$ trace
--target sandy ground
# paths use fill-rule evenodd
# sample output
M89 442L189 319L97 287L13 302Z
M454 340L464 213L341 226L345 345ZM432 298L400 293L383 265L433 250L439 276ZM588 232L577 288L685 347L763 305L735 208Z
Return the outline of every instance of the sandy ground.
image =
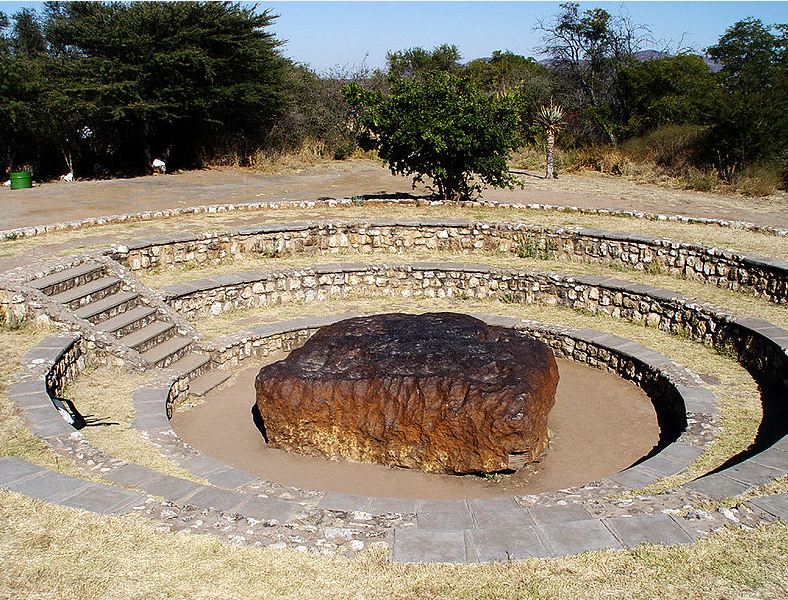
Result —
M163 176L150 176L131 179L47 183L28 190L0 189L0 230L122 213L205 204L250 202L287 199L296 200L371 194L428 193L424 187L412 190L410 179L392 175L380 163L364 159L342 162L328 162L299 169L290 169L280 174L264 174L230 168L198 170ZM654 185L638 184L624 178L595 174L568 174L555 181L548 181L532 174L520 173L525 189L507 190L486 189L482 197L492 200L637 210L747 221L788 228L788 194L783 193L764 199L758 199L669 189Z
M265 479L304 488L312 488L356 494L390 497L439 499L485 497L511 493L537 493L582 484L624 469L648 453L658 441L659 432L653 407L645 393L634 385L606 372L564 360L559 360L560 379L555 407L551 413L548 425L553 434L549 451L541 462L514 475L488 479L472 476L461 477L429 474L371 464L349 463L296 455L267 447L252 420L251 411L255 396L254 379L262 363L241 371L229 385L211 394L197 407L176 412L172 420L173 428L185 441L209 455Z

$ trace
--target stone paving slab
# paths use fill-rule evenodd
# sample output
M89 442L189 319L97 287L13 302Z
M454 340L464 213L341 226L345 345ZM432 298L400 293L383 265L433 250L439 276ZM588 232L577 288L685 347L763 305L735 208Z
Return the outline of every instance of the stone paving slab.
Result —
M164 410L164 405L159 410L149 412L142 414L140 414L133 419L132 426L135 429L145 431L153 431L170 429L170 422Z
M749 503L782 520L788 522L788 493L783 493L751 500Z
M576 554L587 551L607 549L621 549L622 545L605 526L600 520L594 519L583 520L561 523L554 523L539 526L539 530L544 536L548 545L554 554L559 556Z
M337 492L329 492L318 502L318 507L325 510L346 512L359 511L367 512L371 505L373 499L370 497L339 493Z
M668 515L661 513L609 518L604 520L605 524L622 543L629 549L641 544L660 544L667 545L692 543L693 539Z
M637 465L613 475L607 477L608 480L619 484L628 488L639 488L650 484L659 478L659 474L641 465Z
M141 487L151 482L159 477L160 473L146 467L134 464L127 464L104 474L105 478L116 483L137 487Z
M44 408L51 410L53 406L52 400L48 393L46 392L42 382L41 389L37 392L23 395L19 394L13 395L9 394L9 398L22 408L26 413L35 409Z
M227 512L232 512L245 502L246 497L242 495L225 489L207 486L200 486L202 487L187 499L186 503L201 507L210 507Z
M783 451L778 448L772 447L758 454L749 460L753 463L779 470L781 474L788 473L788 452Z
M469 542L469 548L475 555L475 559L479 562L505 561L549 557L553 553L544 543L535 527L531 526L521 526L519 527L491 528L471 530L466 532Z
M719 499L739 495L749 490L751 486L731 479L721 474L712 474L700 478L686 484L686 487L704 494L714 499Z
M385 498L379 497L374 497L367 511L374 515L381 515L393 513L406 514L411 514L416 512L417 500L413 499Z
M759 464L752 459L748 459L736 465L730 467L719 472L718 474L742 483L750 487L754 487L768 482L783 475L785 472Z
M144 505L147 495L114 488L100 484L90 484L86 489L62 502L63 505L101 514L121 514L130 511L133 507Z
M13 483L44 472L43 468L20 459L13 457L4 457L0 459L0 486Z
M39 475L6 485L10 490L39 499L56 503L60 503L81 491L88 485L87 481L70 477L44 469Z
M195 475L203 476L208 473L227 467L225 463L214 458L200 453L199 455L186 459L179 464Z
M467 509L420 512L417 513L417 525L419 529L467 529L475 527L474 521L470 511Z
M197 491L203 488L204 486L187 480L167 475L160 475L156 479L145 483L143 489L150 494L164 497L175 502L182 502L188 498Z
M538 525L543 525L562 524L570 522L587 520L592 517L585 508L578 504L569 504L546 507L535 506L528 509L534 521Z
M211 472L205 473L203 477L215 485L221 487L231 489L237 489L247 484L257 480L257 478L238 469L226 467Z
M297 503L271 498L248 498L236 509L241 515L263 521L276 520L282 523L287 523L291 521L301 508Z
M463 563L468 561L464 531L460 530L441 531L437 530L423 530L412 528L397 528L394 533L394 538L392 546L392 557L395 562L418 563L438 562L445 563Z

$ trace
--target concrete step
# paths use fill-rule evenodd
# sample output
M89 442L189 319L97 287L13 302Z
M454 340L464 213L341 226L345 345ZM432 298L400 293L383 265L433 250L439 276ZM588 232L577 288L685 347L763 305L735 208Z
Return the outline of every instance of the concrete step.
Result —
M176 335L167 340L140 354L146 362L163 368L167 367L176 362L188 353L191 349L192 339L180 335Z
M104 276L105 266L98 263L88 262L72 268L59 271L38 279L31 281L29 285L47 295L54 295L86 283Z
M141 353L144 353L172 337L175 333L175 325L164 321L155 321L118 339L120 343L136 350Z
M98 324L106 320L122 313L136 306L139 300L139 295L133 292L121 291L117 293L107 296L100 300L88 304L76 310L75 313L77 317L87 320L94 324Z
M189 393L194 396L201 397L217 387L230 378L230 374L219 369L214 369L192 380L189 385Z
M97 328L113 334L119 338L126 336L137 330L141 329L152 323L156 320L157 312L156 308L142 305L121 313L113 317L102 322Z
M175 370L183 375L188 375L191 380L198 377L210 369L210 355L202 354L195 352L190 352L178 360L170 364L169 368Z
M119 278L113 277L102 277L79 286L71 288L63 292L51 296L52 300L65 305L70 309L75 310L81 307L106 297L120 290L122 282Z

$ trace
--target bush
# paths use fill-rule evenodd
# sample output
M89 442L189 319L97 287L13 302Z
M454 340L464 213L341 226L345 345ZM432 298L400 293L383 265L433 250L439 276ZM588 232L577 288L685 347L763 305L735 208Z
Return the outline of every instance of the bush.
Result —
M406 79L392 80L390 94L367 90L357 84L346 85L343 92L352 110L358 111L360 127L359 144L365 150L378 150L379 156L387 162L392 174L413 175L414 185L426 176L432 180L433 189L444 199L453 200L469 199L481 191L481 185L473 180L495 187L512 187L516 181L508 174L507 160L510 152L518 145L520 124L515 102L510 98L496 98L483 94L476 86L454 74L446 72L436 72Z

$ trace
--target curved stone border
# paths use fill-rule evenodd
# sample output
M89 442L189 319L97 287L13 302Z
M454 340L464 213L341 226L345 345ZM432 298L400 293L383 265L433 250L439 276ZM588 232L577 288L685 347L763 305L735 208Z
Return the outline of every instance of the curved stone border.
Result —
M0 231L0 239L11 240L33 237L49 233L104 225L164 219L187 215L274 209L329 207L346 207L355 205L352 198L307 201L282 200L278 201L220 204L156 210L88 218L84 219ZM473 208L494 208L524 210L539 210L549 212L560 212L684 223L710 225L781 236L788 235L788 230L769 226L763 226L748 222L626 210L569 206L532 203L509 203L493 201L475 201L471 202L450 203L447 205ZM439 206L447 204L440 200L388 200L371 197L363 201L376 205L424 205Z
M513 498L461 502L439 501L420 501L415 505L416 518L415 527L400 519L392 540L394 559L402 561L462 561L497 560L504 556L572 554L590 549L631 547L644 541L667 543L685 543L701 535L673 516L645 514L627 518L594 518L580 505L525 508ZM258 512L261 517L277 514L283 519L297 519L298 503L263 500L222 488L208 487L153 472L142 467L115 461L111 468L103 468L101 472L115 482L140 488L151 494L173 497L177 501L213 506L226 511ZM83 347L74 335L59 335L48 338L27 355L23 382L12 389L12 397L24 406L28 403L27 416L41 421L66 423L45 402L84 366ZM124 512L142 500L142 496L96 485L88 486L77 480L53 474L19 476L20 465L13 461L3 461L0 466L3 487L66 505L75 497L78 506L101 512ZM330 494L322 497L317 509L342 513L347 511L347 502L363 502L363 508L354 511L352 515L364 515L373 508L375 499L362 499ZM402 502L379 499L379 510L403 509ZM56 437L73 439L75 433L65 434L61 425L59 432L42 432L51 444ZM576 340L572 356L578 351L585 357L594 356L587 346L581 348ZM225 485L239 484L231 471L224 480ZM767 506L779 505L780 497L763 499ZM209 464L201 467L220 476L221 469ZM584 335L600 336L609 342L607 335L593 332ZM645 350L647 357L661 356ZM34 488L27 486L28 476Z
M502 252L514 255L605 263L638 270L652 269L727 289L746 292L775 303L788 303L788 262L771 258L738 254L730 250L724 250L645 235L566 227L552 228L515 223L494 223L459 220L391 220L382 219L362 222L314 222L260 225L214 233L172 235L114 245L109 255L133 271L148 270L163 266L194 264L217 264L228 258L247 255L280 256L293 253L334 254L340 252L397 254L404 250L456 252Z
M701 304L672 291L598 276L569 276L548 272L495 268L477 264L453 263L371 264L319 264L308 268L276 271L235 273L211 279L172 285L164 288L165 300L178 312L192 319L221 313L234 309L263 307L298 301L306 303L334 298L357 297L377 297L479 299L492 299L510 303L532 303L555 304L639 323L675 334L679 333L699 342L721 349L732 346L739 360L763 386L784 389L788 386L784 373L788 372L788 332L765 321L753 318L732 316L713 306Z

